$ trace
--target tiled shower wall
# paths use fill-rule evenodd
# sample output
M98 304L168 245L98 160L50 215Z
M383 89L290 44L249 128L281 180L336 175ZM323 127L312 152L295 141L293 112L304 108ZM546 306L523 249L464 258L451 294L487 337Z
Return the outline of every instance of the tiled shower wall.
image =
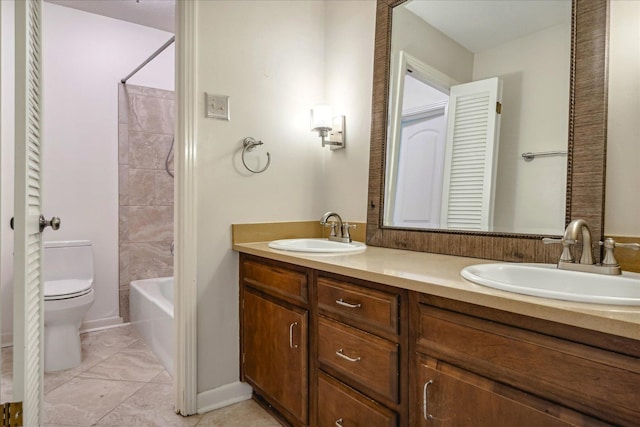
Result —
M125 322L129 322L129 283L134 280L173 276L173 257L170 251L170 246L173 239L173 209L174 187L173 179L165 169L165 162L172 143L174 131L175 101L174 92L131 85L119 85L119 293L120 315ZM169 168L173 172L173 150L170 157Z

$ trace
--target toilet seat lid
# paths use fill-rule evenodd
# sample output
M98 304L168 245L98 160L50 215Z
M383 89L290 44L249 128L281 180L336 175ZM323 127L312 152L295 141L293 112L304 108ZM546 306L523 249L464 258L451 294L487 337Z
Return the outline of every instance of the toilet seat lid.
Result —
M65 280L45 281L44 286L44 294L45 300L65 299L84 295L88 293L92 290L92 280L67 279Z

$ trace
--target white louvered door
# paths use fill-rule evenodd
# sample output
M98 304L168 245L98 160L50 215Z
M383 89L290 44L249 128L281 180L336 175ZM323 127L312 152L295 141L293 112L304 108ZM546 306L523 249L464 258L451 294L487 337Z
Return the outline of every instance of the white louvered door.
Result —
M499 125L500 117L496 107L501 100L501 81L495 77L489 79L453 86L450 93L442 200L441 224L447 229L488 231L492 229L495 192L496 169L498 156Z
M42 105L41 22L42 0L15 1L15 59L16 65L15 80L15 191L14 280L14 354L13 401L23 401L23 425L31 427L41 425L43 390L44 301L41 268L42 252L40 222L41 210L41 156L42 144L41 123Z

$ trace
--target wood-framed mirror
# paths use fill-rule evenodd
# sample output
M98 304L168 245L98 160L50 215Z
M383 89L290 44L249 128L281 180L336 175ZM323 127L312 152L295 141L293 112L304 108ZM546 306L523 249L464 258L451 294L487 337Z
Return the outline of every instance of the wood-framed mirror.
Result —
M367 228L367 244L373 246L507 261L556 263L562 249L556 245L542 245L541 238L547 236L558 236L562 233L548 233L476 231L451 229L418 229L399 226L385 222L385 188L390 120L391 51L393 15L394 8L404 4L407 0L378 0L377 6L373 92L371 146L370 153ZM569 100L566 165L566 188L564 225L574 218L586 219L594 240L601 240L604 224L604 194L606 155L607 115L607 56L608 34L608 0L572 0L571 5Z

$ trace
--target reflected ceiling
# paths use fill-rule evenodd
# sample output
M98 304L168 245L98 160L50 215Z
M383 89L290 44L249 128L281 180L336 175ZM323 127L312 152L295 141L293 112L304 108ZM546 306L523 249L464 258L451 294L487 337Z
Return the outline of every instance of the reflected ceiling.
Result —
M44 0L47 2L99 15L104 16L175 33L175 0Z

